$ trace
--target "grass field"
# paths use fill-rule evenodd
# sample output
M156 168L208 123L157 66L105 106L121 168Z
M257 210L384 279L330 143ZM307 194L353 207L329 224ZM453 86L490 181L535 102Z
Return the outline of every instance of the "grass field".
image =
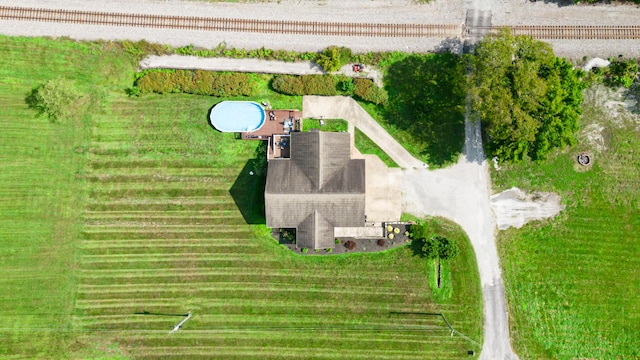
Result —
M573 149L555 155L547 161L538 164L528 163L508 167L492 175L497 190L517 186L524 189L554 191L560 193L567 208L555 220L527 225L522 229L499 232L499 246L508 300L515 348L521 359L626 359L640 358L640 304L637 294L640 287L640 161L637 155L640 150L640 133L637 126L614 118L600 107L592 96L587 96L587 102L584 106L583 127L596 122L605 128L603 133L607 150L599 152L585 140ZM580 151L591 151L595 162L591 171L577 169L575 158Z
M234 135L215 132L207 123L207 112L218 99L177 94L129 99L122 93L132 79L133 64L125 53L59 41L0 38L2 73L5 84L0 90L5 105L1 111L3 171L0 176L2 236L0 269L4 275L0 283L3 295L0 316L3 322L0 354L4 358L30 358L48 356L56 358L254 358L445 359L468 358L466 351L475 347L458 336L452 338L444 322L438 317L407 314L402 312L444 313L456 329L479 341L482 336L481 297L474 257L469 247L452 267L452 297L438 298L429 287L430 265L406 248L380 253L301 258L271 240L261 220L263 177L247 175L254 167L257 142L236 140ZM57 126L35 118L24 104L24 95L34 85L62 74L73 79L99 103L81 120ZM300 108L300 98L276 97L264 92L256 100L269 99L274 106ZM186 312L194 315L177 334L168 333Z

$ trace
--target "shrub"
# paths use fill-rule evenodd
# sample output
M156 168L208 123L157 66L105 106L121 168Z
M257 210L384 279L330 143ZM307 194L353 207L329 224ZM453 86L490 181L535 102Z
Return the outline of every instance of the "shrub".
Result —
M302 95L327 95L325 96L337 95L336 86L336 79L334 76L326 75L305 75L301 76L285 75L276 75L272 81L271 86L277 92L289 95L301 96Z
M356 243L353 241L349 240L344 243L345 248L349 249L347 250L352 250L356 248Z
M166 93L175 92L175 86L171 82L171 72L165 71L148 71L143 75L136 81L135 86L139 87L142 93L150 93L152 92L161 94Z
M384 239L379 239L377 242L378 245L382 247L386 246L386 240Z
M386 91L376 86L371 80L363 78L353 78L354 88L353 92L355 96L364 101L373 103L377 105L386 104L388 97Z
M334 76L326 75L302 75L301 79L304 85L305 95L319 95L330 96L337 95L336 86L336 79Z
M133 87L127 88L125 89L125 93L130 97L138 97L141 95L141 91L139 87L135 86L131 86Z
M308 248L302 248L301 252L306 254L307 252L308 254Z
M338 82L338 90L347 95L353 95L355 86L354 85L353 81L350 79L346 79Z
M271 82L271 86L275 91L283 94L300 96L305 94L304 85L302 81L299 76L285 75L276 75Z
M332 253L333 249L334 248L327 248L324 250L328 253Z
M51 123L60 122L72 117L77 106L78 101L83 96L77 89L74 82L65 78L57 78L59 79L50 80L32 89L30 93L26 96L25 100L29 108L37 110L36 118L45 114L48 118Z
M147 93L151 92L160 93L181 92L193 94L219 96L217 97L230 96L250 96L255 95L255 83L249 74L241 73L227 73L211 72L199 70L178 70L174 71L160 70L151 70L141 74L136 81L135 86L140 88L141 93Z
M627 88L631 86L636 78L638 71L638 62L634 59L624 60L610 59L610 64L605 73L605 83L610 86L615 87L621 86Z
M325 72L334 72L340 69L341 65L342 66L340 49L336 46L332 46L325 49L322 53L318 55L318 57L316 61L318 65L322 67Z
M335 244L340 244L340 239L336 238L335 240Z

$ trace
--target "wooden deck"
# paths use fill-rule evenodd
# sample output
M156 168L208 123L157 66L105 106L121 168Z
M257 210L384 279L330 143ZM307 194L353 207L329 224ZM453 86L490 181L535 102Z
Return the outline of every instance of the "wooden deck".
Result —
M264 125L258 130L251 132L242 132L240 137L244 140L263 140L268 141L268 159L281 158L290 158L289 139L289 133L296 131L301 131L302 127L302 112L298 110L266 110L266 114L267 118Z

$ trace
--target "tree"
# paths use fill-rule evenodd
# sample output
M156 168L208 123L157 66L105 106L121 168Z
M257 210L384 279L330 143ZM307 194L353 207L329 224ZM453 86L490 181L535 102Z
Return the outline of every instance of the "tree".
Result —
M429 259L435 259L439 258L440 254L440 247L441 245L436 236L431 237L423 240L422 252L423 256Z
M555 148L574 144L577 130L577 122L581 113L582 91L587 85L582 81L583 71L574 69L567 60L556 57L548 44L536 40L528 36L513 36L508 29L503 29L499 34L486 37L477 47L475 54L471 58L472 71L470 88L473 111L478 114L482 123L485 149L489 156L495 156L504 161L518 161L526 157L534 159L543 159Z
M75 86L74 82L65 78L59 78L48 81L33 88L30 93L26 96L25 101L28 107L37 110L36 117L46 115L51 123L61 122L73 116L73 111L77 109L77 104L82 96Z
M436 235L434 235L429 238L424 240L422 250L425 258L447 260L455 258L459 253L459 249L457 243L444 237Z
M325 72L334 72L340 69L342 65L341 54L341 49L335 46L331 46L327 48L322 52L318 56L316 63L322 67Z
M438 252L438 257L443 260L448 260L457 257L460 251L458 246L456 242L440 236L436 236L438 243L439 241Z

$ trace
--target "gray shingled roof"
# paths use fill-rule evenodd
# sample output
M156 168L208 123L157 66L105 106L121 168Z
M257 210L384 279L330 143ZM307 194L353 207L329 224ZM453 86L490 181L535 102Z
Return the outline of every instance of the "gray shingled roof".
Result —
M365 164L363 159L350 159L350 136L346 133L310 132L308 133L293 133L291 137L291 159L270 160L268 167L265 195L265 209L267 226L275 228L297 228L297 240L299 246L316 249L334 247L333 227L355 227L364 225L365 191Z

